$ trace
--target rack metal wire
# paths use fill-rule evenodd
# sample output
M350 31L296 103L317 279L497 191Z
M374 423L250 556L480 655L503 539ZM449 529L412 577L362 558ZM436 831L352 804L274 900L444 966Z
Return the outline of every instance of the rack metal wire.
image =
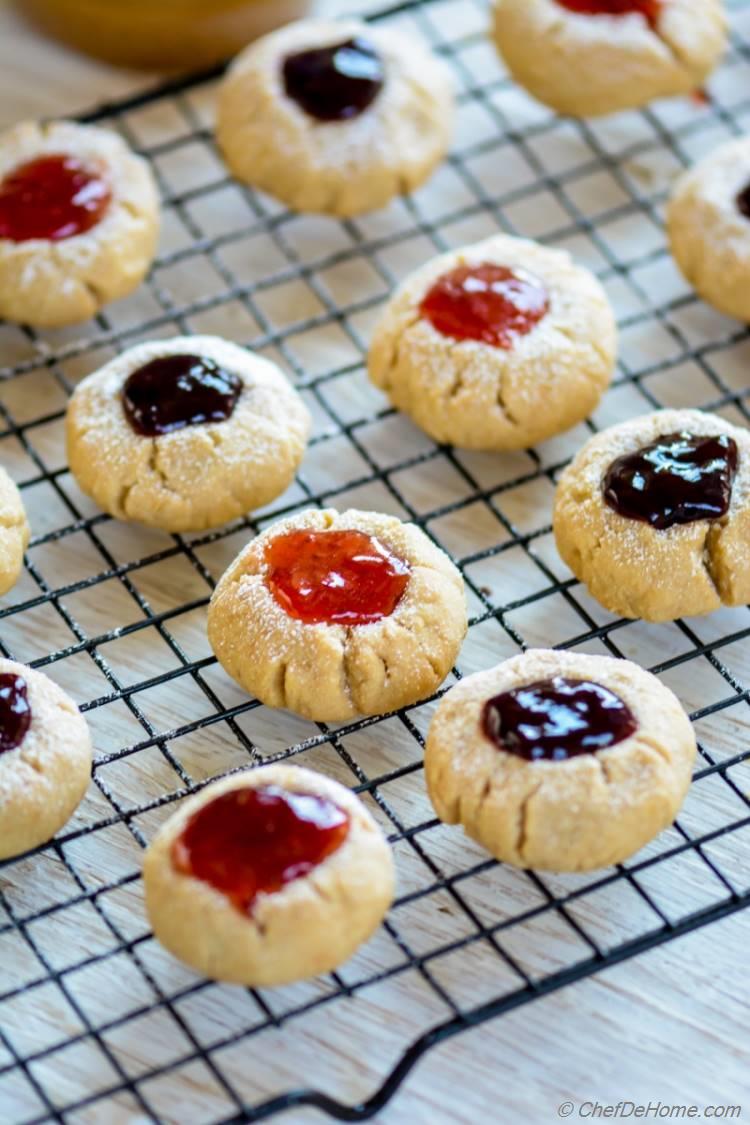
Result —
M746 607L660 628L611 618L562 569L550 537L550 497L556 475L588 433L615 420L661 405L700 405L747 424L747 331L707 310L678 278L664 245L660 213L673 174L719 140L742 131L750 114L744 79L750 62L750 3L732 4L732 48L706 103L667 103L602 122L562 121L530 101L505 78L486 36L487 0L408 0L375 16L423 38L452 65L459 92L459 136L452 158L429 186L378 215L343 222L296 216L229 181L212 144L211 103L218 73L181 80L86 116L116 129L151 160L164 195L165 239L156 267L144 289L79 332L38 333L0 325L0 457L20 482L34 532L21 582L0 611L0 646L5 654L44 669L75 694L92 726L98 751L91 792L75 819L49 846L0 866L0 1101L5 1121L60 1122L130 1110L140 1119L163 1122L188 1096L207 1122L257 1121L294 1106L312 1105L341 1120L366 1119L385 1106L421 1055L444 1039L750 905L750 759L748 717L750 615ZM700 757L690 797L676 826L624 866L590 875L557 877L504 869L432 817L420 775L422 739L434 701L388 716L330 728L271 713L230 684L205 646L205 607L216 579L242 542L272 519L310 504L380 508L413 519L457 559L470 590L471 629L456 677L536 643L630 656L662 676L690 708L700 736ZM274 992L231 989L197 978L163 955L147 930L140 895L139 852L177 800L234 769L281 758L312 765L345 780L366 799L394 844L401 880L399 897L380 936L346 967L325 980ZM467 454L433 444L390 409L367 384L362 363L372 318L399 277L430 254L489 234L500 227L567 247L599 273L616 305L623 339L619 375L594 420L537 450L502 458ZM314 412L316 432L296 486L267 510L215 533L173 537L116 524L79 494L65 464L62 431L65 401L79 378L138 339L191 331L218 332L275 357L290 373ZM362 1025L377 1005L401 1015L365 1076L373 1093L357 1102L319 1087L340 1088L320 1046L341 1029L356 1039L349 1005ZM314 1058L294 1039L300 1090L273 1063L279 1032L294 1038L298 1024L317 1044Z

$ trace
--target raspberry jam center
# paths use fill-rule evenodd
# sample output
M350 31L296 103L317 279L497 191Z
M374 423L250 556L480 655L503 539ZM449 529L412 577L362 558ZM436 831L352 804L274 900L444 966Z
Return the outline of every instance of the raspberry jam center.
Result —
M89 231L103 218L111 199L110 188L103 174L70 155L59 154L43 156L18 166L0 181L0 237L16 242L38 239L61 241Z
M337 44L294 54L286 58L283 65L283 76L286 94L291 98L309 115L321 121L343 121L359 116L369 107L381 91L384 81L384 72L381 58L373 46L364 39L356 38Z
M295 530L269 539L265 549L266 582L275 600L290 616L308 624L326 623L353 626L375 622L392 614L403 596L411 573L409 564L394 554L376 538L356 530L330 531Z
M637 730L638 725L631 711L617 695L602 685L589 681L559 676L514 689L490 699L484 707L482 725L485 735L500 748L528 761L562 761L608 748L626 739Z
M486 263L474 266L459 266L439 278L426 294L420 306L420 313L441 334L459 340L473 340L506 350L511 349L518 338L530 333L549 311L549 295L542 282L524 270L515 270L495 264Z
M658 530L702 520L720 519L727 514L731 500L732 488L738 465L738 450L735 442L730 436L695 436L685 432L666 435L635 452L618 458L610 465L603 482L604 498L609 507L624 517L641 521Z
M31 710L28 698L28 690L26 680L16 673L0 673L0 754L17 748L23 741L31 723Z
M260 894L274 894L290 882L305 876L340 847L348 836L349 815L329 799L308 794L290 792L273 785L256 788L241 788L223 794L201 808L191 817L182 833L172 845L172 862L177 871L207 883L228 897L239 911L250 914Z
M171 355L155 359L133 372L124 385L122 392L123 409L133 430L141 436L154 437L174 432L189 426L224 421L231 417L242 389L242 382L236 374L227 371L210 358L191 355Z
M577 13L592 15L623 15L635 12L643 15L651 27L655 27L658 21L663 0L556 0L562 6Z

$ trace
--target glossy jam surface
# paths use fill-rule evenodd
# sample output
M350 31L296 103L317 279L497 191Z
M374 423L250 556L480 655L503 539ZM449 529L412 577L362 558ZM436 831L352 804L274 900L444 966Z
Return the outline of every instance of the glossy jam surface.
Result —
M272 537L265 548L266 583L276 601L290 616L308 624L322 623L355 626L375 622L393 613L404 594L411 573L409 564L394 554L376 538L356 530L328 531L297 530Z
M556 0L560 5L574 12L591 15L625 15L633 12L641 13L652 27L656 26L659 18L663 0Z
M516 339L530 333L549 311L549 295L543 283L527 272L489 263L472 266L460 266L441 276L426 294L420 306L420 313L441 334L459 340L473 340L506 350L511 349Z
M695 436L685 432L669 434L631 454L620 457L610 465L603 482L603 495L608 506L624 517L647 523L658 531L700 520L720 519L727 514L731 500L732 487L738 464L738 451L735 441L726 435L714 436Z
M16 673L0 673L0 754L16 748L22 743L31 723L31 711L26 680Z
M318 796L290 792L275 786L238 789L222 794L195 813L173 845L172 862L177 871L207 883L228 897L239 911L250 914L259 895L276 893L287 884L308 874L342 845L349 831L349 815L332 801Z
M38 239L61 241L89 231L103 218L111 199L111 191L104 175L85 165L75 157L61 154L40 157L15 168L0 181L0 237L16 242Z
M189 426L224 421L231 417L242 389L242 382L236 374L227 371L209 358L191 355L170 355L153 360L131 374L124 385L122 393L123 408L133 430L143 436L154 437L171 433Z
M736 196L736 205L741 214L746 218L750 219L750 183Z
M485 704L482 721L484 734L500 748L529 761L561 761L608 748L626 739L636 731L638 725L631 711L618 696L605 687L594 682L560 676L526 685L496 696Z
M286 94L291 98L309 115L321 121L345 121L361 115L373 102L381 91L384 81L384 71L382 61L376 49L364 39L356 38L331 46L305 51L288 56L283 63L283 76Z

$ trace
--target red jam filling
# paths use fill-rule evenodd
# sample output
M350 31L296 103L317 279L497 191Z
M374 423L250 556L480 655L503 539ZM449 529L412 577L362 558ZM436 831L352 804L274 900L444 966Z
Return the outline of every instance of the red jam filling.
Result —
M506 350L512 349L516 339L530 333L549 311L549 294L541 281L525 271L488 263L474 266L459 266L439 278L424 297L419 312L440 333L458 340L473 340Z
M330 531L297 530L271 538L265 548L266 582L275 600L290 616L308 624L326 623L353 626L372 623L392 614L404 594L411 573L409 564L391 552L376 538L356 530Z
M172 861L176 870L207 883L228 897L241 913L251 914L258 896L278 892L287 884L308 874L342 845L349 833L349 815L329 799L313 795L290 792L275 786L241 788L223 794L201 808L191 817L182 833L173 844Z
M0 754L17 748L23 741L31 723L31 710L28 698L28 690L26 680L16 673L1 673L0 678Z
M607 688L594 682L558 676L516 688L492 698L485 705L482 718L483 733L501 749L529 761L564 761L583 754L594 753L619 743L634 734L638 725L632 712L618 696Z
M663 0L557 0L563 7L578 13L590 15L612 15L616 16L628 14L632 12L641 13L652 27L655 27L658 21Z
M0 182L0 237L16 242L38 239L61 241L89 231L101 220L111 200L110 188L103 175L71 155L57 154L40 157L19 166L7 174Z

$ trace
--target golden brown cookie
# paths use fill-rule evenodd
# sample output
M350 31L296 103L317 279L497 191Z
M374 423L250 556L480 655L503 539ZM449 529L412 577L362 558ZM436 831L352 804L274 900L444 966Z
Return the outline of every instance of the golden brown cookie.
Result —
M233 63L219 94L217 139L234 177L269 193L296 210L348 216L380 208L397 194L412 191L428 178L449 147L453 116L452 80L444 64L401 33L352 21L330 22L309 20L293 23L252 43Z
M23 503L18 488L5 470L0 466L0 595L7 593L18 579L23 563L23 556L30 537L30 531Z
M573 652L532 650L463 680L445 695L432 720L426 744L425 767L429 795L441 821L459 825L498 859L519 867L558 871L585 871L625 861L674 820L687 792L697 745L692 727L675 696L651 674L627 661Z
M272 362L217 337L193 336L136 345L81 382L72 396L67 413L67 442L70 467L81 489L113 516L176 532L213 528L271 502L291 484L305 450L310 424L310 414L281 371Z
M499 234L483 242L434 258L407 278L389 301L373 334L368 365L370 380L435 440L470 449L498 451L527 448L577 424L596 406L613 375L616 347L616 328L613 313L601 285L589 271L575 264L567 253Z
M555 500L554 527L557 546L563 560L605 608L623 617L660 621L703 614L725 605L742 605L750 600L750 433L715 415L693 410L665 410L639 417L607 429L589 440L560 477Z
M40 327L58 327L86 320L107 304L130 293L143 281L155 254L159 227L159 204L156 186L146 161L134 154L117 134L100 128L63 121L50 123L24 122L0 135L0 317Z
M394 871L390 848L369 812L355 795L340 784L310 770L283 765L270 765L232 776L211 786L181 804L177 812L163 825L148 849L143 867L147 911L156 936L173 954L210 978L252 986L275 986L330 971L347 960L380 924L394 896Z
M642 106L658 98L687 94L699 89L718 63L726 45L726 18L722 0L635 0L629 5L617 0L498 0L495 12L494 39L511 75L533 96L556 111L580 117L591 117Z
M441 685L455 661L468 626L463 580L452 562L415 526L386 515L359 511L312 510L272 525L244 549L219 582L209 607L208 632L213 651L228 674L265 704L290 710L318 722L334 722L391 711L426 698Z
M671 196L667 211L667 226L672 253L682 273L704 299L724 313L744 321L750 321L750 136L724 143L678 179Z
M0 658L0 860L23 853L46 842L69 820L83 797L90 781L92 750L87 724L71 699L47 676L10 660Z

